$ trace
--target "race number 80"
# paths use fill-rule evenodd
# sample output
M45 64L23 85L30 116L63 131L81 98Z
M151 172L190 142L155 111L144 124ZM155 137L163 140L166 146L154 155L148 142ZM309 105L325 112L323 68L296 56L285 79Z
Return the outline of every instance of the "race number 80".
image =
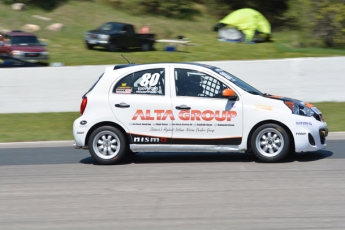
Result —
M159 81L160 75L159 73L155 73L151 75L150 73L145 73L142 77L142 79L140 83L141 86L147 86L151 87L157 85L158 81Z

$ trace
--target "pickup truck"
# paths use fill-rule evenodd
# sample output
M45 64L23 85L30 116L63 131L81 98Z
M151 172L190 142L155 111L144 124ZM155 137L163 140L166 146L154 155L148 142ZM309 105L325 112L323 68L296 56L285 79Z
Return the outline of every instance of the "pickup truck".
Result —
M105 23L97 29L86 32L84 39L87 49L92 49L97 46L105 47L109 52L113 52L120 48L124 49L129 48L139 48L143 51L147 51L152 50L155 42L155 34L141 34L135 33L133 25L125 23L112 22Z
M41 43L35 35L31 33L23 32L19 30L16 30L0 35L0 55L6 55L29 62L33 62L40 63L46 65L49 59L49 55L48 51L43 47L47 45L46 43Z

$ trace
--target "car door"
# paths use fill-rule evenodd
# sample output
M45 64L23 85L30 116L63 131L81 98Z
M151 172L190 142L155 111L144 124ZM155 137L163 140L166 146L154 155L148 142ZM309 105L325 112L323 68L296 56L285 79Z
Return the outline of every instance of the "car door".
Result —
M172 88L172 104L174 117L173 124L174 129L173 134L172 144L189 145L239 145L242 140L242 102L239 98L236 100L231 100L222 97L222 91L227 88L232 88L221 80L214 74L206 73L196 69L186 68L179 68L173 67L171 71Z
M167 72L165 67L149 68L146 67L135 71L122 77L118 81L114 83L112 90L109 95L109 99L110 105L117 120L121 122L129 131L132 143L137 144L170 144L172 135L172 124L173 116L171 106L170 90L166 90L169 84L167 84Z

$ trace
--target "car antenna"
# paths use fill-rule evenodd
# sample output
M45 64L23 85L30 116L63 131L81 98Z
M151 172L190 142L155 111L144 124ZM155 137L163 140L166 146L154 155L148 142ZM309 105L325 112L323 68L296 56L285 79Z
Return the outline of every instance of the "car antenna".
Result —
M136 63L131 63L128 59L121 54L121 55L128 63L129 64L134 64Z

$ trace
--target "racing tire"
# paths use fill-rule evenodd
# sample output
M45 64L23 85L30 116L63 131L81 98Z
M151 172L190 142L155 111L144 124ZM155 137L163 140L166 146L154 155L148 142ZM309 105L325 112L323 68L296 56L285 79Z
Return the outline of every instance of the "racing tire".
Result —
M89 50L92 50L94 47L94 45L90 44L87 43L86 45Z
M118 163L125 155L127 151L127 142L125 137L122 132L118 129L110 126L104 126L98 128L94 130L90 136L88 143L89 151L91 155L98 163L103 164L108 164L106 165Z
M251 147L256 157L262 161L267 162L276 162L281 160L286 157L289 152L290 141L289 136L286 130L282 127L276 124L268 123L270 124L265 124L257 128L254 132L251 138Z
M117 48L116 44L112 43L111 43L107 45L107 51L111 52L115 52L117 49Z
M145 52L146 51L152 50L151 49L152 45L146 42L144 43L142 43L141 48L141 50Z

